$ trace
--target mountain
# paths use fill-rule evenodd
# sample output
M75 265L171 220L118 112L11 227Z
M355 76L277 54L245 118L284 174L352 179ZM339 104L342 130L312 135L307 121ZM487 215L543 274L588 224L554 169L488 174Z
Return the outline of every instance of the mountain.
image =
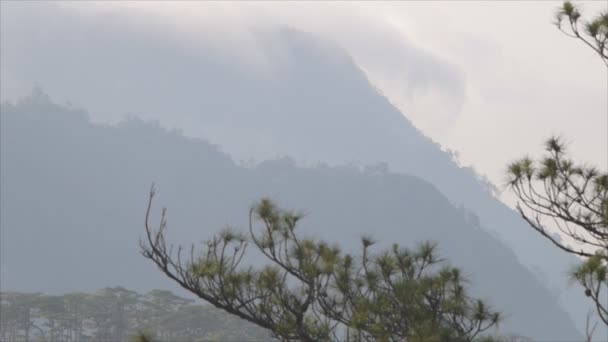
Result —
M443 148L426 137L369 82L364 74L344 50L324 38L287 28L260 30L252 32L259 57L254 61L249 60L251 53L243 45L243 53L236 53L221 49L204 32L192 43L185 43L168 29L133 25L127 16L79 16L53 5L15 6L3 5L4 13L0 33L2 40L0 78L5 98L12 88L31 88L37 83L56 98L68 99L89 109L94 121L116 121L128 113L159 120L166 126L182 129L187 136L203 137L215 143L237 160L263 160L289 156L298 164L313 166L320 162L335 166L347 163L377 164L384 163L393 171L417 176L430 182L454 204L471 210L478 216L482 229L495 234L514 250L519 261L536 274L583 329L589 305L580 289L569 285L566 275L577 259L563 253L532 231L522 219L493 195L491 185L471 169L459 166Z
M438 241L441 255L463 270L472 283L472 294L487 299L507 317L500 331L519 334L538 340L575 340L581 339L572 320L536 277L519 262L517 257L506 245L483 229L474 214L454 205L430 183L414 176L389 172L381 167L332 166L299 167L290 159L271 160L255 165L239 165L216 147L199 139L185 137L179 132L166 130L158 124L132 119L115 126L92 124L84 111L55 104L44 93L37 92L15 104L3 103L0 112L0 166L1 288L5 291L60 293L79 291L92 291L102 286L124 286L141 292L159 288L176 290L176 286L138 253L138 240L143 234L143 222L148 190L153 181L159 186L159 195L155 204L155 218L161 205L168 207L169 237L176 243L199 245L224 225L246 228L248 207L257 199L268 195L286 208L303 210L306 214L301 227L303 234L326 239L352 251L358 249L360 236L369 232L386 247L395 242L409 247L425 240Z
M221 48L222 39L201 31L200 37L183 37L157 22L134 24L129 17L120 15L82 16L50 4L31 6L11 6L4 4L1 24L0 77L4 99L12 88L27 89L38 83L55 98L72 101L86 107L96 122L118 121L125 113L158 120L165 126L181 128L185 135L209 139L237 161L262 160L289 157L298 165L313 166L321 162L333 166L355 163L384 165L394 172L413 175L430 182L453 204L473 212L482 230L489 232L514 251L518 260L554 294L562 308L568 311L580 329L584 329L589 304L580 288L568 284L567 273L578 260L561 252L530 229L516 213L498 200L492 193L492 187L470 168L461 168L443 148L426 137L369 82L364 73L343 49L322 37L287 28L259 30L251 33L259 56L252 62L250 49L242 45L237 52Z

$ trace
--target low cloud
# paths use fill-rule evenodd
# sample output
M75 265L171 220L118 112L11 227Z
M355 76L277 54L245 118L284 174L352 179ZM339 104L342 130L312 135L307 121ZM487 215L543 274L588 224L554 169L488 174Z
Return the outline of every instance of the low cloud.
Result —
M33 4L3 3L2 44L3 65L2 90L3 98L14 98L17 94L21 95L35 84L39 84L53 95L79 102L84 106L98 105L87 100L75 98L82 89L71 70L58 69L56 65L71 65L75 68L86 68L91 80L96 72L115 72L106 68L119 58L136 64L138 58L146 58L146 54L164 54L148 42L198 58L210 53L246 68L251 72L264 72L271 75L279 52L270 50L263 33L274 30L278 27L287 27L321 36L345 49L377 88L424 126L449 122L459 114L465 95L464 74L453 65L430 52L411 44L406 34L393 25L366 14L358 7L345 4L295 4L288 6L263 3L259 4L190 2L174 4L129 2L125 3L39 3ZM111 112L111 120L115 120L121 109L106 105L103 109ZM134 75L116 75L114 88L121 88L120 78ZM139 56L128 56L123 54L133 52L139 49ZM422 116L416 114L425 113L426 119Z
M576 138L571 147L574 154L593 164L606 165L608 156L598 148L605 145L605 100L606 86L601 61L581 44L564 36L551 24L555 3L463 3L289 2L173 2L2 2L2 35L0 91L3 100L18 97L38 83L54 97L91 109L96 120L117 121L127 112L158 119L170 125L189 129L195 134L206 134L207 126L196 130L196 117L183 108L166 105L145 106L149 98L135 96L120 103L114 101L133 90L126 77L139 84L141 95L153 86L173 95L173 99L197 104L204 91L214 91L200 85L196 77L222 76L226 87L235 77L256 78L263 76L271 83L281 49L268 50L268 40L260 38L277 27L287 27L321 36L343 48L366 74L372 84L428 135L443 145L459 151L464 165L473 164L497 183L501 182L504 165L512 159L529 152L531 146L540 146L543 139L553 132ZM200 71L195 68L198 62L211 60L215 63L240 67L230 75L213 74L213 70ZM581 2L585 13L591 15L603 8L598 2ZM164 74L167 81L161 84L148 73ZM180 65L166 65L166 61L179 61ZM184 76L185 82L178 84L178 76Z

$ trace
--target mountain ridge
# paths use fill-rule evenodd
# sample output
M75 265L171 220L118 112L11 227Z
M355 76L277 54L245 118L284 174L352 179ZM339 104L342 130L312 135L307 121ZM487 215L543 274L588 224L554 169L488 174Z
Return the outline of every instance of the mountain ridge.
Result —
M154 214L162 204L169 209L169 237L177 243L197 245L224 226L247 227L246 210L256 199L270 195L283 206L308 213L301 225L302 233L340 243L345 250L356 250L361 235L371 232L382 246L396 242L408 247L424 240L438 241L440 254L462 269L471 279L473 294L486 298L508 316L503 330L539 339L568 340L580 338L572 321L535 277L520 264L512 251L483 230L467 212L454 207L433 185L417 177L368 168L318 166L314 168L300 168L290 159L267 161L252 167L240 167L226 154L199 139L185 138L179 132L169 131L156 124L134 119L113 127L90 123L82 112L57 105L41 94L34 95L15 105L3 104L1 110L1 167L2 289L35 292L60 292L92 290L109 281L138 290L162 287L172 289L176 286L138 254L137 239L142 236L146 197L151 182L155 181L160 190Z
M69 99L87 108L95 121L112 121L126 113L135 113L142 118L159 120L164 126L181 128L187 136L203 137L213 142L236 160L264 160L287 156L293 158L296 164L315 165L321 162L333 166L356 162L366 165L384 163L394 172L416 175L430 182L456 206L462 205L479 217L480 227L497 235L512 248L520 261L558 295L562 307L569 311L582 330L589 305L580 289L568 286L566 274L576 259L562 253L529 228L514 211L494 197L488 187L472 169L460 167L442 147L425 136L371 84L350 56L338 46L318 36L291 29L281 29L254 33L260 41L266 68L259 70L246 61L247 51L243 53L243 60L215 49L203 39L191 45L179 44L168 35L143 34L121 17L105 16L106 26L101 19L82 18L53 6L47 6L49 17L63 19L51 25L33 25L17 15L2 21L2 73L0 77L3 85L13 83L28 86L38 83L55 98ZM36 23L46 18L30 7L19 14L35 11ZM83 47L83 32L91 33L91 43Z

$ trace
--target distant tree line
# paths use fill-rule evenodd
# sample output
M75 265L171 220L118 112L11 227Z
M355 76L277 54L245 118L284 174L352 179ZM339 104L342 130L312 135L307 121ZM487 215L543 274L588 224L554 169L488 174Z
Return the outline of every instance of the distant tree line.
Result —
M191 300L180 297L168 291L154 290L143 295L120 287L102 289L92 294L82 293L71 293L63 295L46 295L38 293L28 293L6 292L0 293L0 341L6 342L37 341L86 342L91 341L131 341L133 337L142 332L154 337L154 341L216 341L220 340L241 341L268 340L268 334L246 322L206 305L194 305Z

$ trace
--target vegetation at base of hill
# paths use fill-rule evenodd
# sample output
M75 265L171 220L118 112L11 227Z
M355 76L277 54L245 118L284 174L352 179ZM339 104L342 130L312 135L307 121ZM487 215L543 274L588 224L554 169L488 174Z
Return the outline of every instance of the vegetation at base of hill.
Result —
M269 339L268 333L240 319L207 305L197 305L191 300L180 297L168 291L155 290L142 294L119 287L101 289L94 293L70 293L63 295L48 295L33 293L4 292L0 294L0 341L6 342L39 341L90 342L103 341L126 342L143 332L155 342L218 341L260 341Z

